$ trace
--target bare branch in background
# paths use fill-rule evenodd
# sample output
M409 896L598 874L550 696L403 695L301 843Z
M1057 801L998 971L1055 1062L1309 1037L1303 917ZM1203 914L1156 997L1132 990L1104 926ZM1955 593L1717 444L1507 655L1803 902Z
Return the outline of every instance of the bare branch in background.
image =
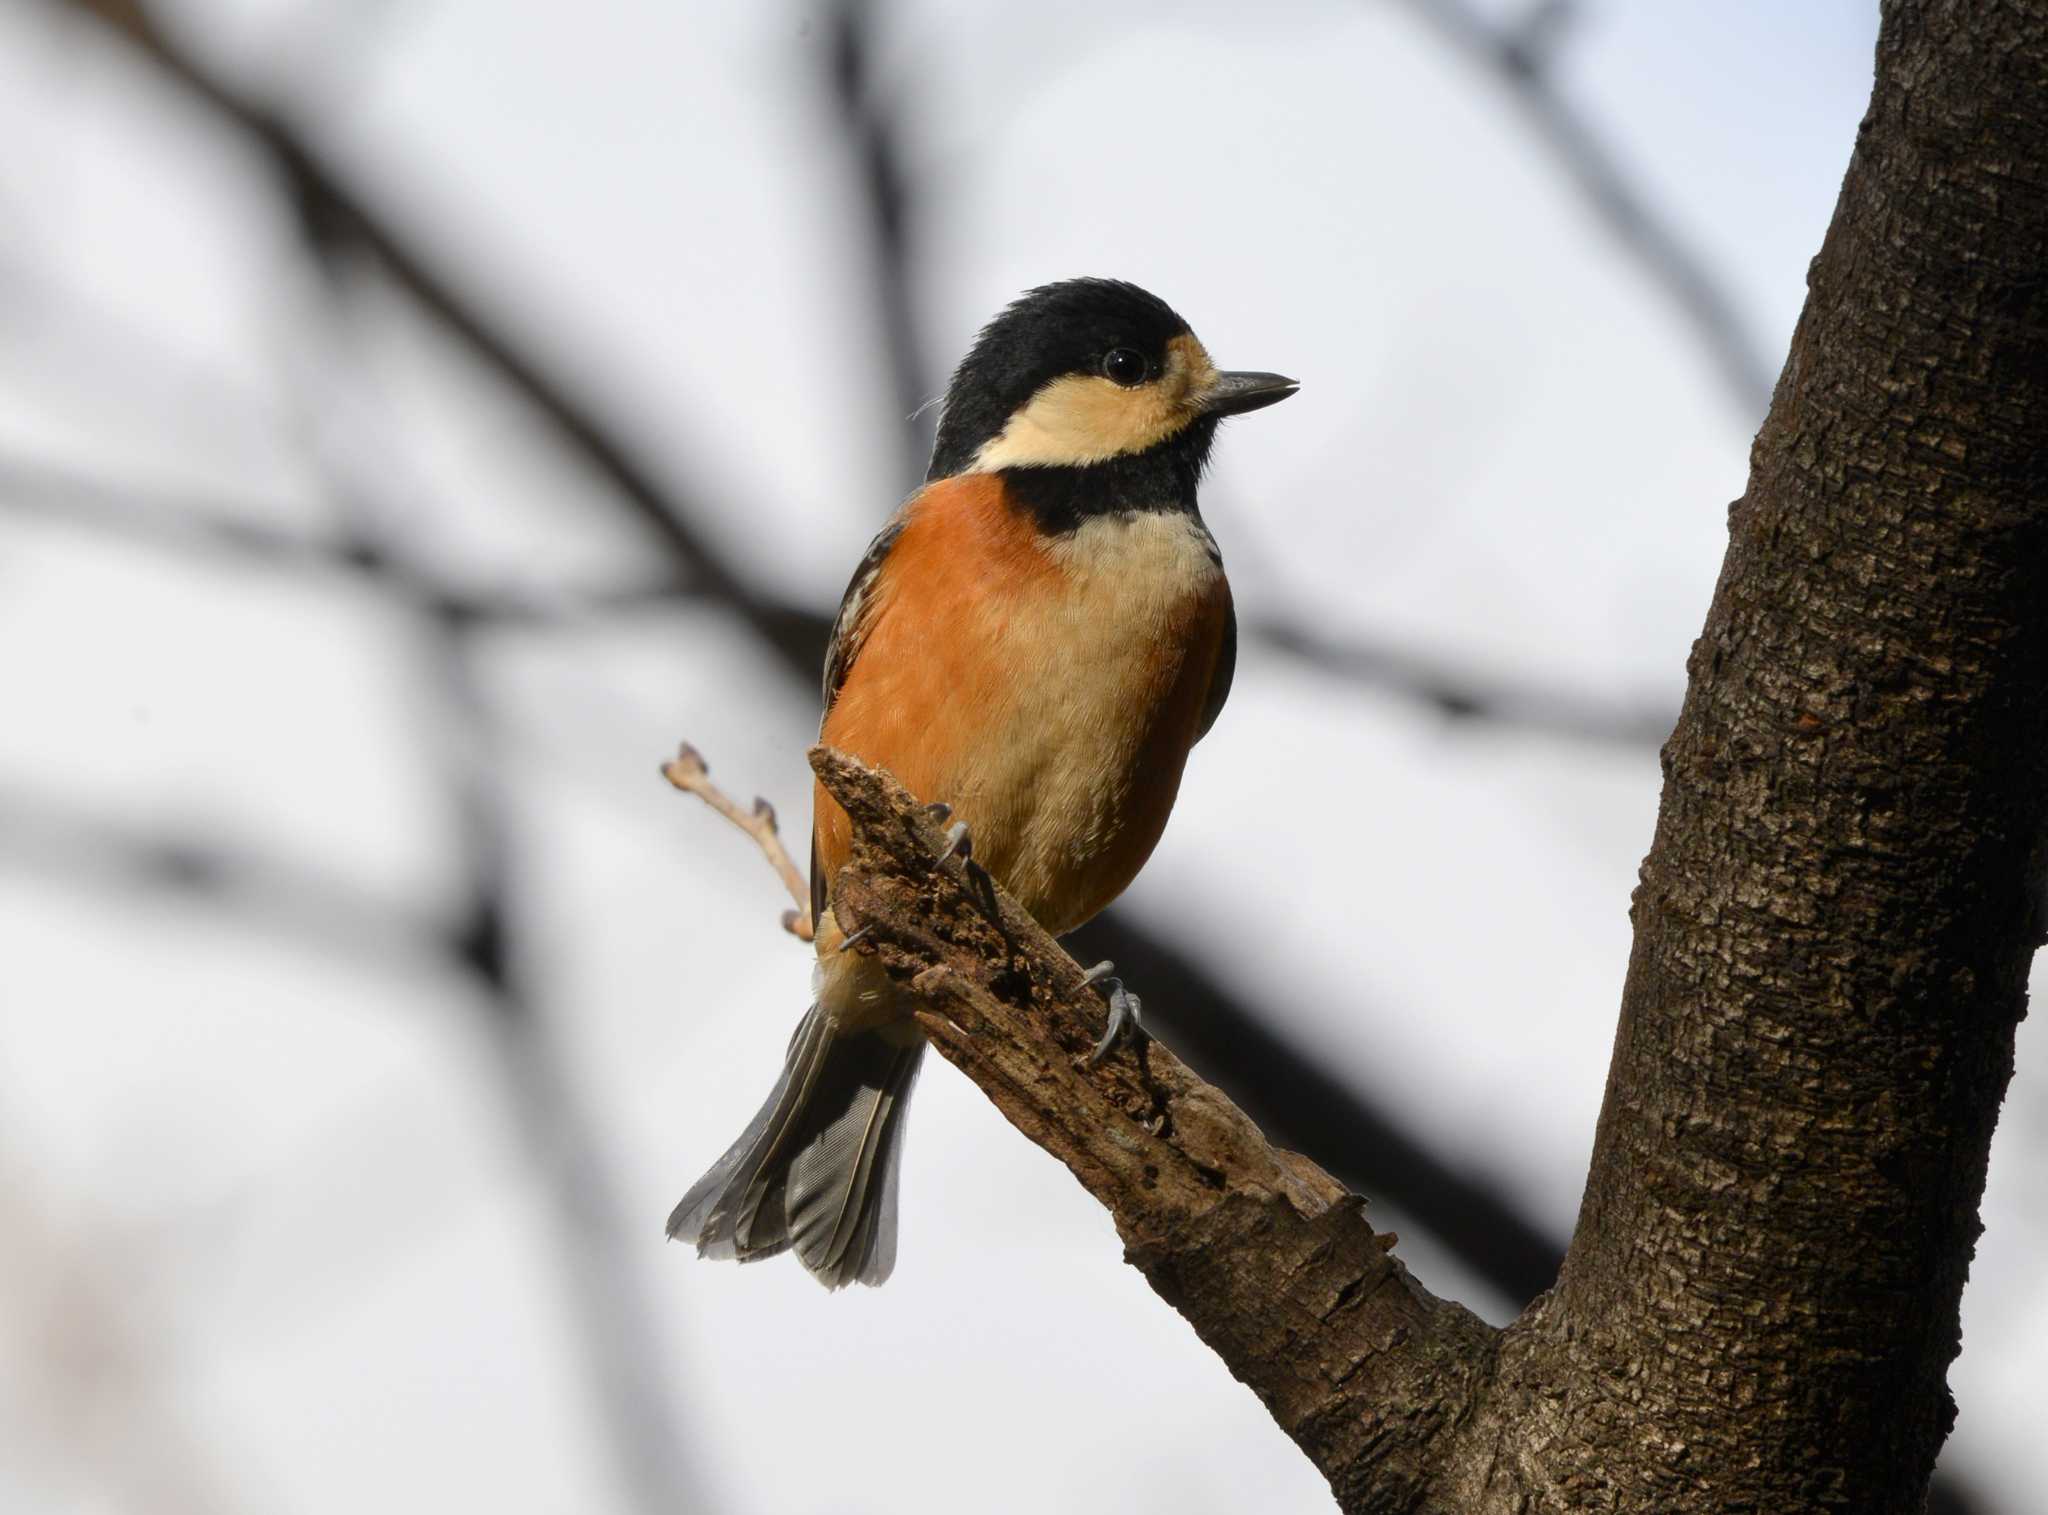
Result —
M113 26L176 83L213 108L265 150L322 245L356 245L376 259L393 283L552 425L572 451L598 474L684 571L692 591L718 600L785 657L814 668L822 659L823 638L812 639L815 617L789 618L784 607L762 595L696 525L718 512L682 498L678 485L664 482L630 445L560 384L511 333L494 323L418 244L400 233L354 192L311 141L265 105L220 80L159 24L152 9L135 0L70 0L71 4Z
M808 885L781 840L774 808L766 799L757 797L751 810L744 810L709 779L709 766L694 746L682 743L676 757L663 765L662 775L677 790L696 795L708 806L754 840L794 902L795 908L781 916L784 929L805 942L814 940Z
M497 626L578 623L605 615L635 612L677 601L678 586L656 580L607 588L536 592L530 589L458 585L411 561L400 544L384 546L334 535L282 528L241 514L222 501L182 497L163 490L88 477L72 471L0 456L0 508L17 516L108 533L151 548L273 572L358 582L376 591L453 620Z
M1539 0L1519 27L1496 26L1469 0L1408 0L1409 7L1430 29L1487 73L1512 101L1593 214L1672 303L1710 359L1733 405L1746 423L1760 420L1770 401L1776 371L1740 315L1735 300L1705 257L1653 209L1650 196L1630 179L1606 137L1557 84L1551 60L1576 7L1570 0Z
M237 562L257 569L353 579L449 618L496 626L556 626L642 611L696 596L689 583L656 575L629 585L542 591L454 584L406 558L400 543L382 547L280 527L240 514L224 502L184 498L0 455L0 511L116 534L143 545ZM1571 740L1651 749L1669 731L1675 712L1651 703L1601 702L1564 687L1542 687L1456 665L1400 644L1328 636L1299 623L1264 620L1246 625L1246 633L1335 678L1413 701L1454 721L1473 721ZM778 602L773 619L799 633L795 640L822 648L829 633L829 616ZM815 682L805 664L787 659L784 664L808 686Z
M58 794L0 789L0 860L30 866L38 878L93 890L166 890L251 918L267 933L279 933L321 952L355 961L387 961L443 951L436 934L447 925L412 907L366 892L344 878L239 839L223 840L214 827L182 833L125 823L79 807Z
M659 1318L634 1255L633 1228L612 1182L600 1121L571 1077L542 1004L532 995L523 968L511 845L511 801L505 776L491 758L501 745L476 663L475 622L430 601L414 618L424 665L443 714L441 764L449 803L456 816L468 898L451 945L477 979L509 1109L554 1205L559 1277L578 1327L577 1337L615 1462L635 1506L651 1515L706 1508L704 1493L690 1459L691 1438L659 1342ZM338 512L348 556L380 561L399 557L399 545L374 523L398 517L377 507L371 491L394 473L403 476L402 452L393 436L378 448L374 466L316 445L310 449ZM301 198L308 249L326 276L330 329L327 370L349 370L354 261L323 236L324 226Z
M1245 634L1291 655L1318 671L1361 686L1394 692L1434 709L1450 721L1470 721L1585 742L1652 751L1668 735L1677 716L1676 706L1652 702L1632 704L1594 699L1568 687L1543 685L1527 679L1493 677L1400 645L1330 636L1307 622L1262 618L1245 625Z
M901 451L900 477L906 483L923 478L934 428L929 416L931 398L921 340L919 304L914 292L913 218L917 204L903 160L897 110L872 75L876 0L837 0L827 21L831 94L841 127L837 137L850 157L868 227L872 306L894 403Z

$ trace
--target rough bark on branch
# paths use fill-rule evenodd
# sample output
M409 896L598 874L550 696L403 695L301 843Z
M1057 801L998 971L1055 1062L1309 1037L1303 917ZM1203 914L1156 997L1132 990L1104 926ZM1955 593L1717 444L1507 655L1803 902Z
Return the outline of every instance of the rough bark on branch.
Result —
M1469 1408L1493 1330L1461 1307L1438 1300L1419 1287L1365 1220L1364 1205L1306 1158L1271 1147L1238 1108L1157 1043L1121 1047L1096 1068L1085 1065L1105 1012L1078 965L1001 891L979 888L958 862L938 863L945 839L917 800L887 775L822 746L811 753L819 778L853 820L853 851L832 892L837 920L921 999L920 1022L940 1052L972 1078L1019 1129L1063 1163L1112 1214L1130 1260L1262 1401L1314 1462L1339 1486L1369 1470L1377 1485L1421 1491L1441 1437Z

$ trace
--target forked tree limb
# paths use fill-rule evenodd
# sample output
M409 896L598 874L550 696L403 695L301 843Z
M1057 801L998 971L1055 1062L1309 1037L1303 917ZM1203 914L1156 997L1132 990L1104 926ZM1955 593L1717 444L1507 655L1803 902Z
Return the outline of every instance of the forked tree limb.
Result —
M1468 1414L1489 1368L1494 1330L1461 1306L1434 1298L1415 1281L1367 1221L1364 1203L1306 1158L1273 1147L1233 1103L1154 1041L1120 1047L1096 1068L1086 1064L1106 1011L1078 964L1000 889L954 860L940 863L945 839L920 802L888 775L822 746L810 753L817 775L852 820L853 850L832 891L838 922L918 997L918 1020L939 1051L972 1079L1023 1134L1064 1163L1113 1217L1130 1261L1216 1352L1340 1491L1370 1476L1376 1491L1416 1496L1431 1483L1446 1434Z
M795 908L781 916L783 928L806 943L813 939L808 887L802 871L798 868L781 839L775 809L766 799L757 797L750 811L743 808L708 778L708 765L695 747L683 742L676 757L663 765L662 774L675 789L694 795L753 839L793 900Z

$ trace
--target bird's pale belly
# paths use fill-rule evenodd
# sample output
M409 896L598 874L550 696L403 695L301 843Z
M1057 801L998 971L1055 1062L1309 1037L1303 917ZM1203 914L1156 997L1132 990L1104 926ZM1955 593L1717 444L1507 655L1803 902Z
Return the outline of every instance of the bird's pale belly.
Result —
M991 639L995 666L1012 676L985 680L984 739L969 746L945 796L975 832L978 856L1032 914L1057 935L1095 915L1129 884L1156 845L1174 801L1220 642L1219 572L1184 530L1185 517L1152 515L1083 526L1108 540L1078 544L1072 556L1089 567L1072 574L1066 591L1034 601Z
M1070 931L1108 904L1137 874L1163 831L1208 691L1228 615L1228 592L1206 531L1185 514L1150 513L1096 518L1041 548L1042 562L998 596L967 587L923 622L940 630L914 657L884 658L871 642L861 660L874 676L843 696L824 726L823 741L890 769L923 798L945 801L972 830L976 857L1050 932Z

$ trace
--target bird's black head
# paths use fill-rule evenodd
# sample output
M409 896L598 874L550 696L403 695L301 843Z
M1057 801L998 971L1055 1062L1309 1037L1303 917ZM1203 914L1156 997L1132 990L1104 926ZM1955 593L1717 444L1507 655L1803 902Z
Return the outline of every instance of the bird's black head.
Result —
M1166 448L1180 455L1191 476L1199 473L1220 417L1268 405L1294 392L1295 382L1270 373L1219 373L1183 319L1157 297L1127 282L1089 278L1046 285L1027 292L986 325L956 371L946 394L928 479L976 471L1085 468Z

